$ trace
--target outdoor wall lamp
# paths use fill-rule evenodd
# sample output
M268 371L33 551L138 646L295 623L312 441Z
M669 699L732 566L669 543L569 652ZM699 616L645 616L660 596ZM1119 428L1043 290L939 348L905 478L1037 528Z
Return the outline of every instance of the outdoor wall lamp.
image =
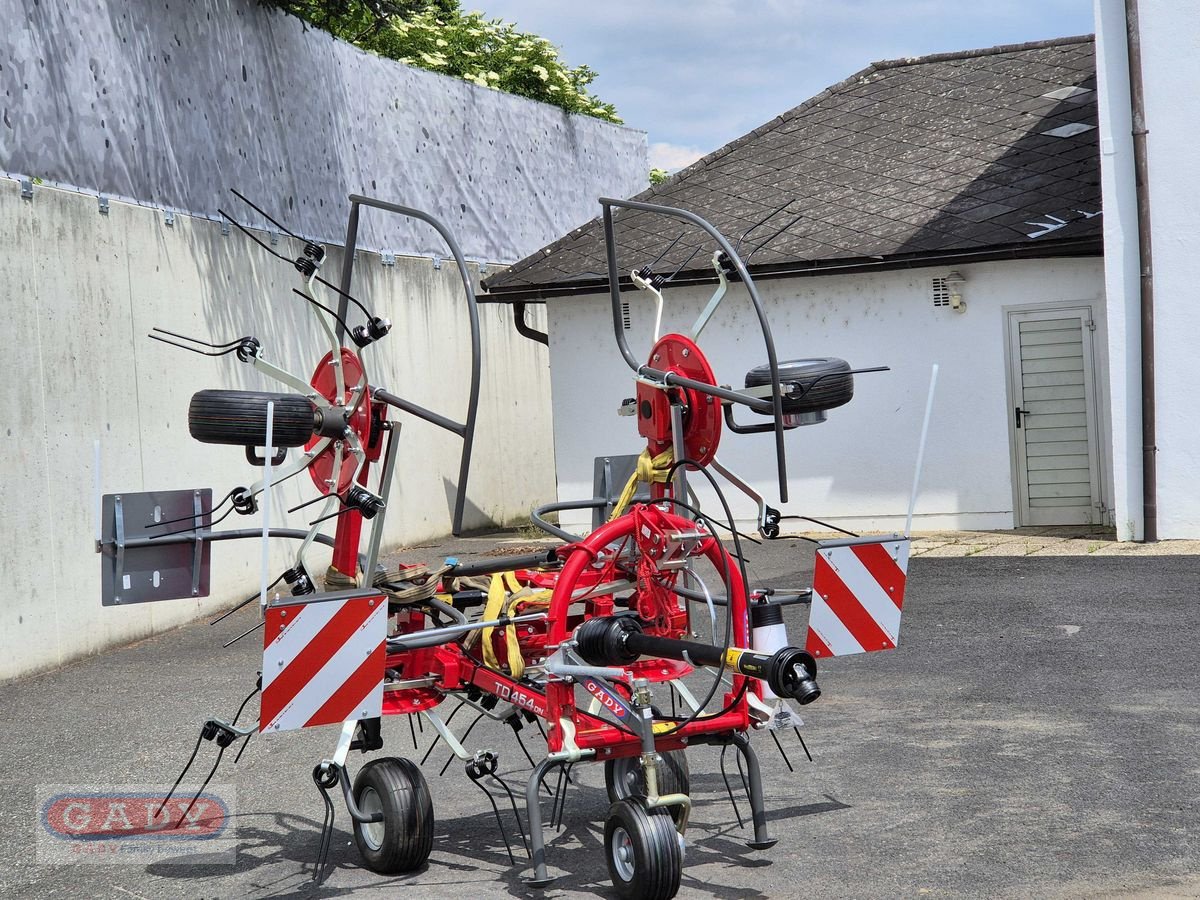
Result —
M959 313L965 313L967 306L963 296L963 286L966 282L966 277L957 271L952 271L945 277L945 282L950 301L950 305L953 310Z

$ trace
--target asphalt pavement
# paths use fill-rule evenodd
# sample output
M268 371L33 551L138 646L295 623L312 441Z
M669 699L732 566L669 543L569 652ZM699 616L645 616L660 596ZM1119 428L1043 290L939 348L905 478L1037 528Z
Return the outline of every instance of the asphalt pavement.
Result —
M1078 555L965 552L959 554L915 554L910 569L899 650L826 661L819 676L824 695L802 711L811 764L790 732L782 740L794 773L765 733L753 739L763 765L770 828L780 842L772 851L750 851L729 799L717 748L689 749L694 799L680 898L874 897L1200 897L1200 705L1197 699L1197 590L1200 556L1082 552ZM511 866L489 804L455 761L438 777L448 753L439 745L425 764L437 816L433 855L425 868L407 877L382 877L362 868L343 807L338 810L328 876L320 886L311 881L324 805L309 776L315 763L334 749L335 727L255 738L236 767L227 758L213 783L233 785L237 844L234 864L159 862L140 864L47 864L37 861L39 786L170 785L195 745L199 724L210 715L229 717L252 686L261 651L252 637L222 651L221 643L253 625L257 612L249 608L215 627L197 624L39 676L0 686L0 897L136 898L613 896L600 844L607 801L600 766L579 766L566 794L562 829L546 831L554 886L539 893L523 885L524 865ZM812 545L792 539L750 549L752 580L786 586L805 586L811 577ZM467 744L501 751L501 770L515 789L523 785L530 767L508 728L483 720ZM406 559L501 554L520 548L521 537L506 536L415 548ZM431 742L429 726L413 740L406 720L385 719L386 753L422 757ZM726 765L741 816L748 812L731 754ZM803 643L803 607L792 610L791 642ZM207 743L189 780L201 780L214 755ZM521 853L510 809L505 814L506 834ZM538 734L526 727L525 744L537 756Z

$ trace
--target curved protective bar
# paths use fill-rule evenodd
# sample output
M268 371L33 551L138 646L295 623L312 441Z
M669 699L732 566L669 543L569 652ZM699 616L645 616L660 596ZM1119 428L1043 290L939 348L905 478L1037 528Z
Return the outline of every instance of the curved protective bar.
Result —
M617 268L616 247L613 214L613 207L649 212L677 218L697 226L714 239L734 267L746 287L759 321L767 351L772 388L772 410L775 426L775 444L780 501L786 503L788 498L781 389L779 379L778 362L772 333L755 285L744 263L724 236L712 225L702 218L686 210L638 201L600 198L602 210L614 330L621 353L634 371L641 374L641 367L629 347L624 334L620 297L620 274ZM711 386L689 385L708 394L716 395ZM740 398L734 402L746 402Z
M566 531L544 520L543 516L548 513L567 510L604 508L610 502L605 498L592 498L588 500L558 502L534 508L530 515L532 523L542 530L568 543L576 543L582 541L583 537Z
M452 234L441 222L424 211L355 194L350 196L351 211L349 216L341 283L342 294L339 302L339 314L344 320L348 311L348 300L346 295L350 292L360 210L361 205L424 221L435 229L445 242L456 262L467 300L470 321L472 365L470 389L466 419L460 430L448 426L449 420L440 422L414 411L421 408L413 404L409 411L459 434L464 442L459 471L458 486L452 523L452 532L457 537L462 531L470 464L479 402L481 371L481 343L478 305L464 256ZM339 324L338 337L343 338L343 330Z

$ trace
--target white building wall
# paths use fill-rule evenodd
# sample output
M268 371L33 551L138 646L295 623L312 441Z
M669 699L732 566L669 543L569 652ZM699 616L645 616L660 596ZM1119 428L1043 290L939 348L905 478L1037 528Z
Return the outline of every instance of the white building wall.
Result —
M94 552L93 440L102 441L101 486L105 493L211 487L215 498L261 477L237 448L196 443L187 432L187 407L192 393L205 387L285 391L232 356L209 360L147 339L153 326L219 342L250 334L260 338L269 359L307 379L326 349L307 304L291 293L300 276L235 231L226 237L215 222L180 215L169 228L159 210L113 201L108 215L97 214L97 198L38 186L31 201L21 199L18 183L0 178L0 244L5 250L7 361L1 392L0 543L5 549L0 620L0 680L49 667L207 615L258 586L260 547L255 540L213 545L211 597L102 609L99 556ZM482 306L484 360L480 412L466 511L466 528L524 520L532 503L553 498L546 349L516 334L508 307ZM382 267L379 256L361 251L355 269L355 294L394 324L390 335L362 353L370 381L461 421L465 414L470 370L467 306L455 266L435 268L428 258L398 257L394 267ZM410 415L393 414L402 425L396 478L389 502L384 549L449 533L462 441ZM305 527L319 505L288 515L286 509L318 495L306 473L275 492L271 522L278 527ZM295 554L296 542L279 540L273 564L276 575ZM257 516L234 516L219 527L261 528ZM313 573L323 573L329 553L317 547L311 557ZM341 252L330 247L329 271L340 273ZM301 249L284 238L276 249L294 258Z
M946 269L920 269L760 282L780 359L826 356L843 357L856 367L889 365L891 372L857 376L854 401L829 413L828 422L787 432L790 502L783 512L807 515L860 530L903 528L932 363L941 368L914 528L1011 528L1015 520L1009 432L1011 409L1006 391L1005 310L1009 307L1070 302L1091 304L1099 324L1097 352L1104 381L1103 267L1099 258L981 263L957 268L965 277L966 313L932 306L930 278L948 273ZM618 404L635 393L632 373L616 349L607 294L548 300L556 465L560 501L592 497L593 460L598 455L639 453L644 447L633 419L616 417ZM700 340L720 382L740 386L746 370L767 360L756 320L746 292L734 285ZM742 436L724 433L719 458L753 483L772 505L779 505L771 435ZM706 287L667 290L663 332L687 329L710 295ZM632 349L640 358L648 352L654 312L645 294L626 294L633 307ZM752 502L730 492L735 517L746 523L755 517ZM590 515L567 512L562 520L567 528L586 528ZM713 501L693 479L708 508ZM741 410L739 422L754 415Z
M1200 401L1196 389L1196 341L1200 331L1200 305L1195 296L1200 280L1200 222L1197 218L1196 149L1200 134L1200 92L1196 92L1195 61L1200 51L1200 23L1191 4L1139 2L1150 199L1154 289L1158 537L1163 538L1200 538ZM1114 50L1103 57L1113 67L1113 82L1123 75L1116 46L1124 40L1125 23L1118 4L1101 0L1097 7L1102 42ZM1108 116L1109 133L1118 137L1129 125L1123 95L1114 90ZM1127 203L1121 210L1123 232L1136 235L1135 208ZM1104 158L1126 170L1112 177L1126 182L1132 161L1127 155L1128 163ZM1136 300L1136 262L1135 277L1122 277L1124 283ZM1129 255L1122 255L1112 263L1129 267ZM1106 219L1110 215L1106 193Z
M1141 339L1137 219L1124 10L1124 0L1096 0L1096 44L1105 256L1105 290L1107 298L1109 389L1111 397L1113 497L1118 541L1140 540L1144 537L1143 522L1140 343Z

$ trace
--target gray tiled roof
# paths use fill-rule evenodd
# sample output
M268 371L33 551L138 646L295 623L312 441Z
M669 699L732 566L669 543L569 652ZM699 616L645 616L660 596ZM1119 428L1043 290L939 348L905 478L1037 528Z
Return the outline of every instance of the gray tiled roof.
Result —
M1090 35L1020 45L876 63L693 164L637 198L698 213L734 241L782 206L789 205L746 236L740 249L755 277L1015 256L1097 255L1102 251L1094 46ZM493 300L518 300L595 290L607 282L603 234L598 218L516 264L486 284ZM683 265L673 283L710 279L712 246L699 233L671 220L628 211L618 214L619 267L624 271L650 263L683 235L653 268L667 275Z

